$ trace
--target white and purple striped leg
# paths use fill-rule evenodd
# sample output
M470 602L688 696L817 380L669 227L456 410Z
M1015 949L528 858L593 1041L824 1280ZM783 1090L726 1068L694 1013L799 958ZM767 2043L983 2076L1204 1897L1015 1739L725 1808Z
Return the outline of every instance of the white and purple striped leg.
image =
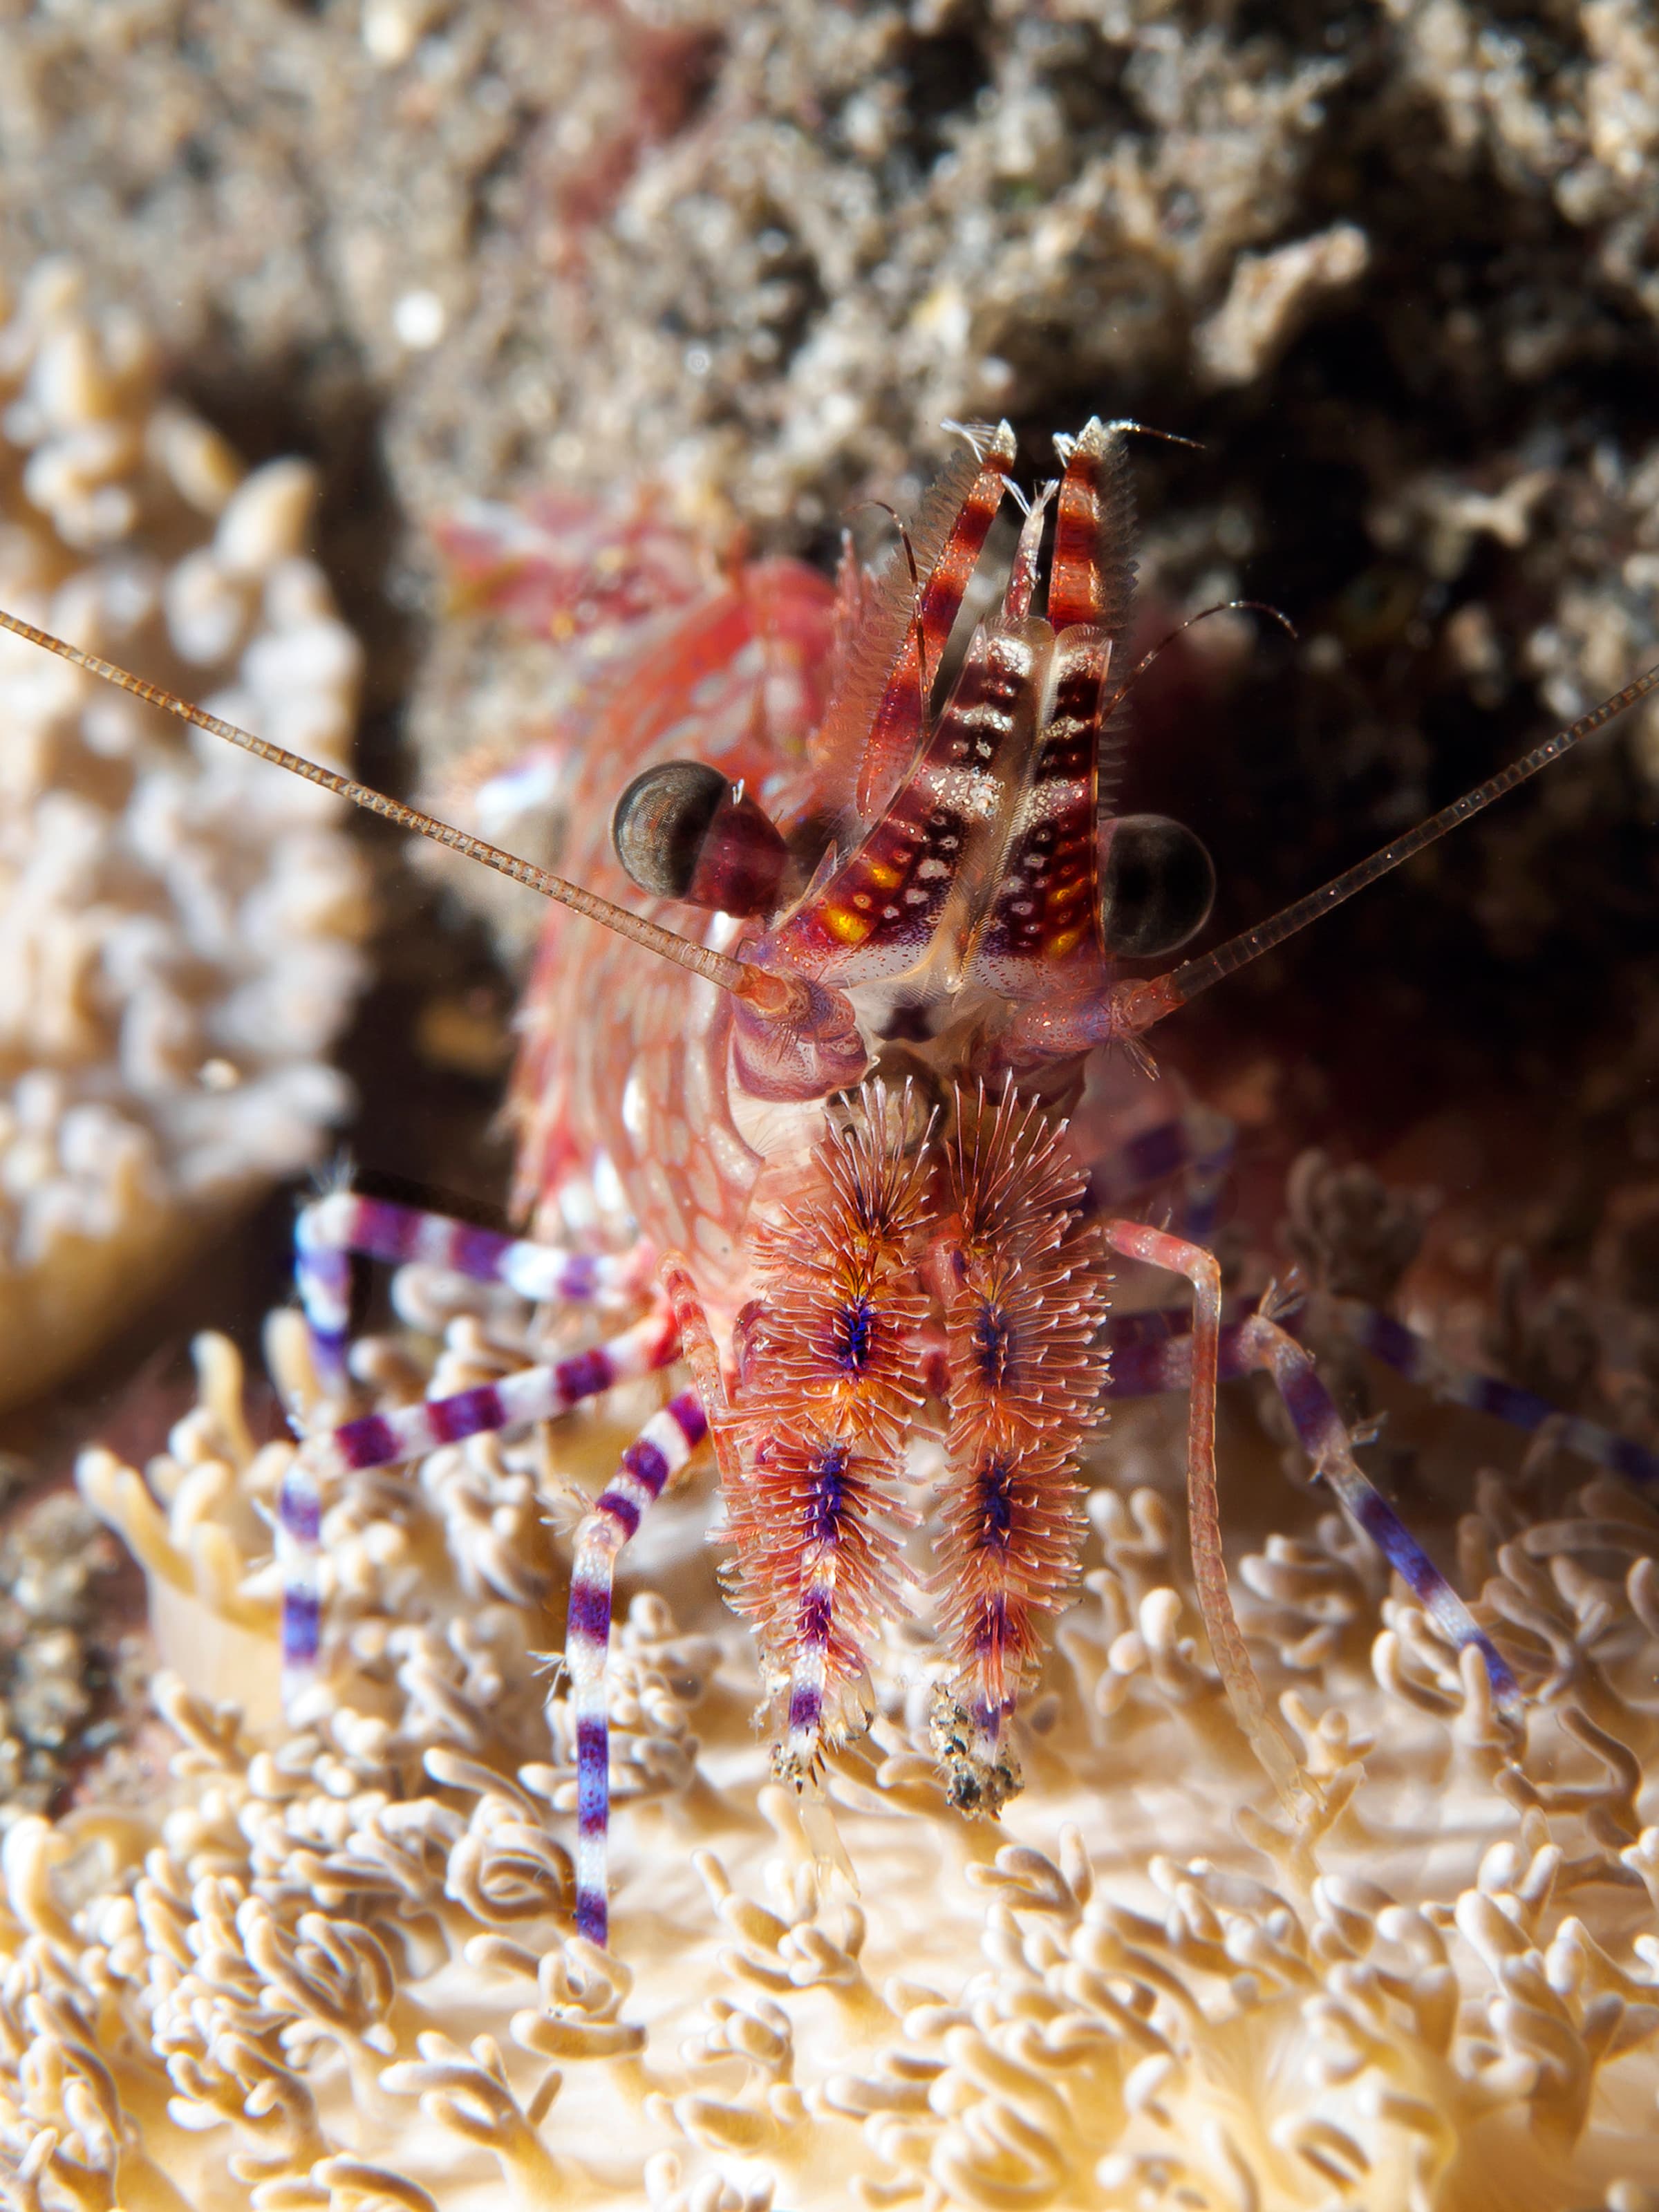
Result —
M603 1947L608 1933L609 1735L605 1680L616 1560L648 1509L708 1433L708 1423L696 1389L686 1389L653 1416L622 1455L619 1469L580 1525L576 1536L565 1651L575 1735L578 1795L576 1926L578 1934Z
M275 1527L275 1550L282 1580L280 1640L281 1697L283 1713L291 1713L299 1697L316 1679L320 1640L319 1542L320 1498L315 1474L301 1444L285 1473L279 1492Z
M605 1303L639 1297L649 1283L649 1258L641 1246L623 1255L581 1253L492 1231L445 1216L343 1190L319 1199L301 1210L295 1230L295 1285L311 1333L314 1358L325 1385L333 1389L344 1382L353 1255L395 1265L418 1262L478 1280L501 1284L532 1302Z
M1354 1461L1348 1430L1319 1376L1313 1356L1283 1328L1261 1315L1251 1315L1223 1328L1220 1340L1219 1380L1265 1370L1275 1384L1303 1448L1355 1525L1370 1539L1455 1645L1480 1650L1498 1709L1510 1718L1519 1719L1525 1707L1512 1671L1446 1577ZM1128 1397L1186 1389L1191 1375L1191 1340L1179 1332L1183 1317L1175 1313L1133 1316L1113 1325L1109 1396ZM1151 1325L1164 1324L1162 1335Z
M1534 1394L1492 1376L1449 1366L1430 1343L1388 1314L1345 1301L1340 1309L1344 1322L1360 1346L1442 1401L1462 1404L1531 1435L1553 1423L1559 1444L1637 1485L1659 1485L1659 1455L1602 1425L1565 1412Z
M1103 1216L1137 1209L1134 1201L1145 1193L1179 1175L1182 1177L1182 1234L1191 1243L1207 1243L1213 1227L1218 1199L1232 1164L1237 1132L1231 1120L1210 1109L1191 1105L1173 1119L1147 1128L1090 1170L1091 1200Z
M284 1481L277 1516L277 1542L283 1562L283 1642L285 1705L314 1678L319 1641L318 1559L321 1485L351 1473L399 1463L477 1435L506 1431L561 1415L613 1387L660 1370L678 1357L678 1333L671 1311L660 1304L634 1328L611 1340L551 1364L527 1368L444 1399L428 1400L364 1416L305 1438Z
M1238 1324L1237 1354L1243 1366L1268 1373L1275 1385L1304 1449L1356 1526L1368 1536L1455 1648L1474 1647L1482 1654L1497 1707L1513 1721L1523 1718L1525 1704L1509 1664L1475 1621L1462 1600L1354 1461L1347 1428L1319 1376L1311 1353L1272 1320L1258 1314Z
M1345 1298L1337 1304L1344 1330L1359 1347L1443 1402L1461 1405L1530 1435L1551 1425L1559 1445L1638 1486L1659 1486L1659 1455L1604 1425L1568 1413L1534 1394L1490 1376L1450 1365L1432 1342L1382 1310ZM1108 1395L1129 1397L1183 1389L1186 1353L1174 1342L1189 1328L1189 1316L1178 1308L1116 1317L1109 1327L1113 1365ZM1246 1371L1238 1360L1236 1330L1224 1328L1221 1349L1223 1380ZM1281 1315L1279 1324L1296 1334L1297 1318Z

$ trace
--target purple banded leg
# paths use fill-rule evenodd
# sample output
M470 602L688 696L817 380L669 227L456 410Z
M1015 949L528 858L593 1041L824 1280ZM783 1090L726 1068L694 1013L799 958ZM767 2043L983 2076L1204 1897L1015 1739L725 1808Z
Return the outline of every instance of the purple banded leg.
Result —
M1563 1446L1636 1484L1659 1484L1659 1455L1601 1425L1568 1413L1533 1394L1490 1376L1448 1366L1431 1344L1384 1312L1344 1301L1340 1308L1344 1323L1360 1346L1408 1379L1420 1383L1437 1399L1462 1405L1498 1419L1526 1433L1536 1433L1548 1424L1555 1425L1557 1441Z
M1186 1391L1191 1376L1190 1312L1173 1307L1115 1316L1109 1324L1109 1369L1105 1396L1128 1399ZM1218 1345L1218 1382L1232 1381L1253 1370L1246 1364L1240 1350L1239 1328L1249 1315L1234 1307L1229 1318L1225 1307Z
M321 1484L349 1474L407 1461L476 1435L502 1431L563 1414L588 1399L672 1364L678 1353L678 1334L671 1312L660 1305L631 1330L554 1364L528 1368L445 1399L424 1401L356 1419L305 1438L285 1480L277 1519L279 1549L283 1559L283 1642L285 1700L290 1701L314 1676L319 1642L318 1558Z
M641 1249L623 1255L583 1254L490 1231L451 1218L342 1190L302 1208L295 1227L295 1280L319 1370L331 1389L343 1382L353 1255L395 1264L419 1262L483 1281L499 1283L532 1302L596 1303L637 1297L649 1280Z
M384 1413L366 1415L308 1438L307 1449L320 1478L398 1463L479 1434L504 1431L563 1414L584 1401L671 1364L678 1355L678 1339L672 1316L660 1306L633 1328L607 1342L552 1364L526 1368L445 1399L422 1401Z
M565 1651L575 1732L578 1797L576 1924L578 1934L603 1947L608 1933L607 1847L609 1807L609 1738L605 1676L616 1559L647 1510L708 1433L708 1425L696 1391L688 1389L647 1423L639 1437L623 1452L618 1472L583 1521L576 1536Z
M300 1695L315 1680L320 1641L320 1597L319 1576L320 1500L315 1476L302 1445L287 1469L279 1492L275 1528L275 1550L282 1580L280 1643L281 1696L284 1713L290 1711Z
M1090 1170L1091 1199L1103 1214L1129 1206L1140 1194L1180 1174L1185 1183L1184 1234L1193 1243L1203 1244L1212 1230L1218 1198L1232 1162L1236 1140L1235 1127L1226 1117L1206 1109L1192 1106L1173 1119L1147 1128Z
M1316 1473L1328 1484L1357 1526L1368 1536L1455 1647L1479 1649L1487 1669L1495 1702L1509 1718L1519 1721L1524 1714L1524 1704L1511 1669L1449 1583L1353 1461L1348 1432L1306 1349L1270 1320L1257 1315L1239 1325L1237 1353L1245 1364L1269 1373Z
M1312 1356L1283 1328L1257 1314L1222 1328L1219 1345L1218 1378L1225 1381L1262 1370L1271 1375L1305 1452L1356 1526L1372 1541L1455 1647L1480 1650L1498 1705L1509 1717L1520 1718L1524 1706L1513 1673L1447 1579L1355 1462L1348 1431L1317 1373ZM1121 1343L1115 1327L1109 1395L1122 1398L1188 1389L1192 1368L1192 1342L1174 1332L1181 1316L1131 1316ZM1171 1331L1159 1340L1145 1325L1163 1321Z
M1559 1445L1637 1485L1659 1485L1659 1455L1604 1426L1566 1412L1535 1395L1487 1375L1449 1365L1434 1344L1382 1310L1343 1299L1337 1305L1345 1331L1359 1347L1443 1402L1458 1404L1532 1435L1551 1425ZM1182 1334L1188 1324L1185 1314L1174 1310L1119 1317L1111 1325L1113 1368L1107 1395L1130 1397L1185 1388L1186 1353L1166 1340ZM1232 1330L1223 1328L1221 1379L1231 1379L1244 1372Z
M342 1197L349 1207L357 1204L348 1194L339 1194L301 1208L295 1226L294 1285L307 1321L313 1364L326 1396L343 1395L347 1382L347 1352L352 1288L350 1244L327 1242L324 1231Z

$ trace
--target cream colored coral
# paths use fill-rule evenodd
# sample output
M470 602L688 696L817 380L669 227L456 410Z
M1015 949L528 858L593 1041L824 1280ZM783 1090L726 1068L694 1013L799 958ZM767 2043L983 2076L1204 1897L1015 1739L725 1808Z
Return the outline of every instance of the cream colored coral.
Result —
M15 638L0 637L0 1400L42 1389L137 1304L225 1210L258 1186L313 1161L346 1095L325 1059L361 981L368 894L360 860L336 823L337 802L249 762ZM216 433L161 394L152 349L129 317L91 313L72 270L53 263L40 269L9 314L0 298L0 605L316 758L343 761L351 737L361 656L304 544L315 483L307 464L281 459L247 475Z
M752 1652L718 1599L706 1475L655 1511L628 1557L613 1644L614 1949L601 1954L572 1933L573 1737L538 1656L558 1641L578 1477L599 1480L651 1393L518 1440L448 1448L404 1475L358 1475L325 1503L329 1673L298 1729L274 1719L275 1607L265 1521L291 1447L249 1437L234 1352L206 1339L200 1403L143 1475L100 1452L82 1462L82 1492L145 1560L165 1660L155 1698L177 1745L159 1801L17 1821L0 1852L0 2130L21 2207L529 2208L591 2202L677 2212L805 2212L812 2207L1314 2209L1638 2212L1659 2201L1659 1517L1606 1480L1541 1519L1490 1477L1462 1531L1464 1571L1527 1680L1524 1741L1495 1715L1478 1656L1458 1662L1344 1522L1261 1486L1296 1529L1261 1541L1237 1577L1254 1653L1325 1793L1318 1832L1287 1833L1233 1727L1189 1605L1170 1410L1131 1408L1101 1449L1087 1583L1020 1733L1027 1786L996 1828L948 1812L927 1741L938 1656L924 1619L877 1655L875 1728L831 1763L826 1805L769 1780ZM437 1332L372 1341L356 1359L386 1403L441 1375L447 1389L528 1358L544 1338L533 1316L448 1280L404 1271L398 1303ZM290 1401L309 1395L304 1342L291 1315L272 1324L273 1369ZM1228 1426L1223 1450L1242 1512L1254 1492L1243 1425Z

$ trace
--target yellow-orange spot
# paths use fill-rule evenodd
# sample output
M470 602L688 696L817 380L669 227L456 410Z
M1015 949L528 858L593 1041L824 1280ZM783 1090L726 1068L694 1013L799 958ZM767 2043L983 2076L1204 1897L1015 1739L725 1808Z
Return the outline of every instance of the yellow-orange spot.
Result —
M825 906L819 917L821 924L828 933L843 943L852 945L861 943L871 933L873 925L872 919L845 907Z
M1073 950L1087 933L1083 927L1074 927L1059 933L1050 938L1045 949L1045 957L1054 961L1061 958Z
M890 864L872 860L866 861L866 874L868 881L878 890L885 890L896 887L903 879L903 871Z

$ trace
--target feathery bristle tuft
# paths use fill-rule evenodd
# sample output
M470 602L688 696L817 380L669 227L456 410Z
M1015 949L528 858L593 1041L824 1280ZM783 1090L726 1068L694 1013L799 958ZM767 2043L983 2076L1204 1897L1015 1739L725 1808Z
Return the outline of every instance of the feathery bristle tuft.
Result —
M745 1398L738 1421L741 1485L728 1503L728 1539L735 1550L728 1580L734 1605L755 1622L771 1680L789 1701L781 1769L798 1779L813 1768L823 1735L838 1735L860 1717L864 1658L879 1620L898 1611L902 1570L895 1534L914 1518L891 1491L902 1469L904 1429L923 1393L921 1329L928 1309L916 1266L928 1208L927 1139L907 1151L910 1098L870 1084L853 1099L845 1121L821 1143L799 1200L757 1240L765 1306L745 1352Z
M950 1480L941 1559L945 1623L959 1670L957 1694L984 1761L994 1762L1000 1725L1038 1659L1038 1620L1062 1605L1073 1585L1083 1523L1076 1453L1096 1418L1107 1366L1101 1332L1108 1305L1108 1278L1099 1233L1081 1221L1085 1180L1040 1107L1018 1102L1009 1090L993 1105L981 1091L973 1106L965 1102L948 1162L952 1214L942 1237L950 1392Z

